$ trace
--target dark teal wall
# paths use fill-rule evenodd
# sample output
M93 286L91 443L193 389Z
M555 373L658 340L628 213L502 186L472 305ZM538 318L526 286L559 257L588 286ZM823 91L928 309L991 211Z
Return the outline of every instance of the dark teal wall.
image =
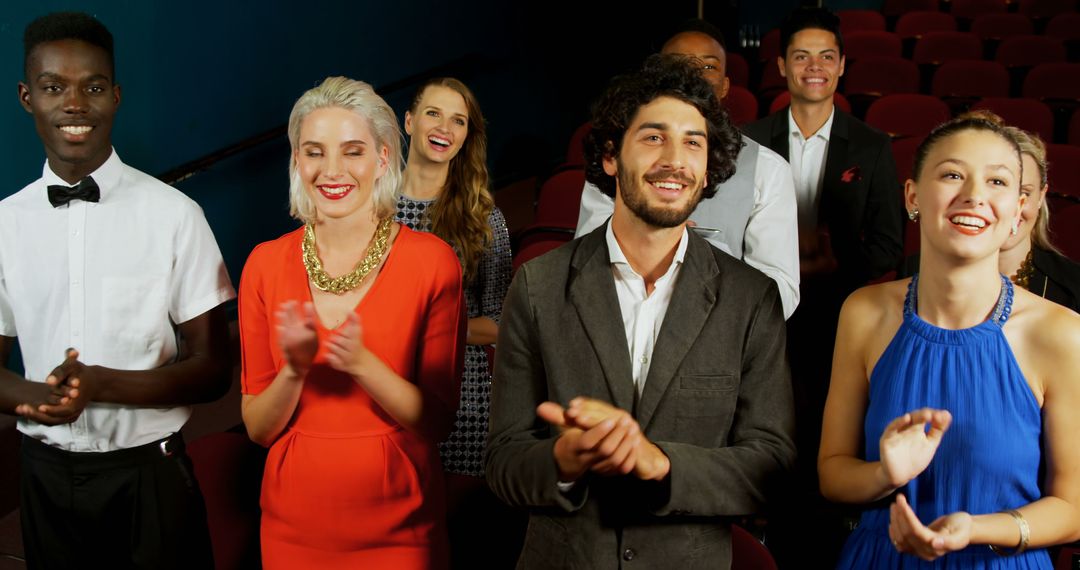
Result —
M15 83L22 75L22 30L33 17L55 10L74 9L91 12L110 28L116 41L117 76L124 92L113 140L125 161L151 173L161 172L284 122L297 95L328 75L344 74L380 85L500 43L496 22L504 19L505 2L487 1L470 2L470 10L457 9L454 2L346 2L322 0L299 2L210 1L162 2L124 0L112 1L5 3L0 10L0 76L7 86L8 104L0 104L0 121L6 126L0 144L6 180L27 182L39 174L44 157L28 115L17 105ZM431 39L442 37L438 49L430 49ZM3 196L22 185L0 189Z
M645 55L657 50L672 26L696 14L697 0L671 0L650 8L617 0L550 0L543 2L495 0L374 2L370 1L311 0L307 2L196 0L184 3L141 0L36 1L0 5L0 87L0 126L0 199L38 177L45 157L30 118L17 103L15 84L22 76L22 30L30 20L49 11L74 9L93 13L109 27L116 39L117 74L124 93L114 132L114 144L125 162L152 174L159 174L284 123L297 96L329 74L347 75L383 87L465 57L470 63L454 72L474 89L488 122L489 162L496 180L507 181L544 174L562 158L569 133L587 119L589 103L612 76L637 66ZM281 139L225 161L177 185L202 205L235 280L252 246L294 227L286 214L286 142ZM798 0L756 3L706 2L706 16L731 33L742 23L758 23L763 33ZM401 115L411 95L411 85L397 92L380 91ZM877 4L851 1L828 5L839 8Z

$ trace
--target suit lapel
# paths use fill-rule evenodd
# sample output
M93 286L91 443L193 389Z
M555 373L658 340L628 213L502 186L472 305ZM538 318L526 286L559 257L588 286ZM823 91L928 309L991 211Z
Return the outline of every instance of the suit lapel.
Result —
M684 264L680 271L670 303L653 350L652 361L641 397L634 411L635 416L643 430L647 428L658 405L669 388L675 374L686 355L697 339L718 298L714 280L718 270L710 245L691 231Z
M569 295L599 361L614 405L625 410L632 410L635 392L630 365L630 357L605 238L606 223L586 236L571 262L575 273L569 286Z
M784 110L773 115L773 121L771 127L771 143L770 148L775 152L790 161L789 155L790 145L790 133L788 127L788 119L790 112L790 108L785 108Z
M848 128L847 115L836 108L829 140L821 191L821 200L819 208L819 223L827 223L828 216L823 215L836 201L845 199L846 193L839 191L847 186L841 184L842 178L847 167L848 151Z

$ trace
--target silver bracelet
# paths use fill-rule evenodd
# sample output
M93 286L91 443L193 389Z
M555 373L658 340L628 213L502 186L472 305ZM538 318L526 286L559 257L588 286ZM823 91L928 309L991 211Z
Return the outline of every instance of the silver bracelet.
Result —
M1027 548L1030 537L1030 528L1024 516L1017 510L1011 509L1004 512L1012 516L1019 528L1020 532L1020 540L1017 546L1011 552L1002 547L994 545L989 545L989 548L995 553L1002 556L1015 555L1024 552Z

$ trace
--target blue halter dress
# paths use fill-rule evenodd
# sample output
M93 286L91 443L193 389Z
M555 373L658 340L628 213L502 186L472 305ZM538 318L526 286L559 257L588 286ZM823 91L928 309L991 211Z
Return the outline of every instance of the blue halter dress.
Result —
M1014 285L1003 275L1000 297L989 319L972 328L957 330L940 329L918 318L916 297L918 274L911 280L905 301L903 323L871 373L868 406L864 425L866 461L879 461L879 438L890 421L908 412L924 407L949 410L954 418L931 462L924 472L900 489L924 525L943 515L959 511L977 515L1018 508L1042 497L1038 481L1040 466L1041 410L1013 355L1002 329L1011 311ZM888 536L889 505L867 510L843 549L838 567L857 569L1052 569L1046 549L1036 549L1012 556L998 556L985 545L973 545L930 562L896 551Z

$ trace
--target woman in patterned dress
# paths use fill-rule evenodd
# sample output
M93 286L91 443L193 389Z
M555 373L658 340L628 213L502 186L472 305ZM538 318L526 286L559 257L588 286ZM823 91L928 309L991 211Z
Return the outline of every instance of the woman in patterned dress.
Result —
M397 220L415 230L432 232L454 247L462 264L468 317L464 372L461 384L460 403L453 432L439 447L446 475L454 567L474 567L496 554L491 549L514 551L513 517L487 490L483 480L483 451L487 434L491 380L485 347L495 344L502 303L510 282L511 256L506 222L488 190L485 124L475 96L462 82L452 78L435 78L420 86L405 117L404 130L410 137L408 159L398 197Z

